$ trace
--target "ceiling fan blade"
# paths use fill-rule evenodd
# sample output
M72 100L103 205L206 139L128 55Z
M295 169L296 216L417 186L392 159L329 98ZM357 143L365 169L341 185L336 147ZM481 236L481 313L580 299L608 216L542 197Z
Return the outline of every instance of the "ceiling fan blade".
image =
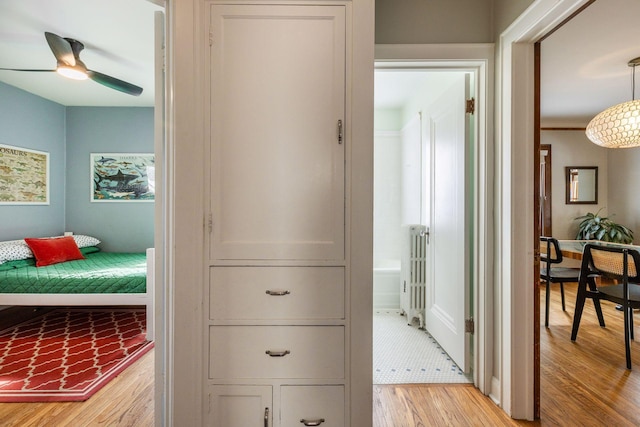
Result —
M107 75L91 70L87 70L87 73L90 78L98 83L108 87L125 93L130 95L137 96L141 94L143 90L142 88L132 84Z
M49 70L41 69L26 69L6 68L0 68L0 70L12 71L29 72L56 72L56 70L55 70L47 69Z
M49 32L45 32L45 36L48 44L58 62L62 62L70 66L74 66L76 62L75 56L71 44L66 39L59 36L55 34Z

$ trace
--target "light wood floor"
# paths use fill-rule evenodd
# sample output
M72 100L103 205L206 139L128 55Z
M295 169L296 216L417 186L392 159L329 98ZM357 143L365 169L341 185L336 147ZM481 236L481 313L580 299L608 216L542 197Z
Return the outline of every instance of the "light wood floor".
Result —
M154 349L152 349L117 377L112 380L88 400L84 402L32 403L0 403L0 427L79 427L102 426L150 427L154 425L154 391L153 387Z
M615 310L612 303L602 302L606 328L600 328L591 301L587 301L576 343L570 340L577 284L565 284L567 312L561 310L559 287L553 284L549 328L544 328L544 286L541 293L541 419L533 422L511 420L487 397L482 395L472 386L465 385L383 386L374 386L374 427L467 426L515 426L519 425L542 426L640 426L640 313L636 313L635 322L638 341L632 343L633 371L625 369L624 341L622 329L622 313Z
M622 312L616 311L613 303L602 301L602 305L606 326L602 329L598 324L592 301L587 300L576 342L570 341L577 284L569 284L565 286L567 311L562 313L558 285L553 285L549 329L544 328L544 291L541 291L541 415L542 425L566 425L568 418L574 425L593 426L640 426L640 314L634 312L636 341L632 341L631 349L632 361L632 371L626 369Z
M375 386L373 392L373 427L475 426L639 426L640 421L640 339L632 344L633 371L625 370L624 345L622 330L622 314L614 309L613 304L602 302L607 328L599 328L591 302L587 301L577 341L572 344L570 337L574 306L576 284L566 284L567 312L562 312L557 284L553 288L549 329L541 327L541 420L533 422L511 420L487 397L478 392L473 386L464 384L398 385ZM145 427L153 425L153 351L151 351L86 402L13 404L0 404L0 426L22 427L43 426L136 426ZM544 318L544 293L541 291L541 326ZM640 312L636 316L636 332L640 338Z

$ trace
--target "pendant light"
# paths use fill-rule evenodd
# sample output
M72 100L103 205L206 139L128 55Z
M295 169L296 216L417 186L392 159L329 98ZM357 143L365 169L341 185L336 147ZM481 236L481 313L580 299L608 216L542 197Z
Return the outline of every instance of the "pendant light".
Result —
M588 125L586 129L586 136L594 143L606 148L628 148L640 146L640 100L635 100L635 70L636 66L640 65L640 57L630 60L628 66L633 68L632 75L632 100L612 106L595 116Z

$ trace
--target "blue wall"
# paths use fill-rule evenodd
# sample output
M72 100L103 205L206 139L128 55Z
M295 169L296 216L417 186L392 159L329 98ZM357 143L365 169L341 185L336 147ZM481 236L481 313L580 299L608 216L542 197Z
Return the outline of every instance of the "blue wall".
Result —
M0 205L0 241L17 239L27 237L38 237L58 235L64 231L65 221L64 213L65 201L65 107L4 83L0 82L0 144L13 146L47 152L50 154L50 205Z
M101 248L106 251L140 251L153 246L154 216L154 203L146 202L90 202L92 178L90 171L90 153L153 153L154 147L153 108L89 107L68 107L66 126L67 131L66 220L67 230L79 234L87 234L96 237L102 241Z
M0 144L11 145L50 153L50 205L28 206L0 205L0 241L32 237L39 237L59 235L66 231L94 236L102 240L101 248L106 251L140 251L153 246L153 235L154 203L136 202L90 203L90 186L92 179L89 169L90 153L152 153L154 148L153 108L89 107L65 107L0 82Z

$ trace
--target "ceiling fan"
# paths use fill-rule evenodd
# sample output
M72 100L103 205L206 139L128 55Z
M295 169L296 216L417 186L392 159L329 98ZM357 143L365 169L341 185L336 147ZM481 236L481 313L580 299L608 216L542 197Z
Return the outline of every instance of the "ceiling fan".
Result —
M68 78L79 80L91 79L96 82L105 86L122 92L130 95L137 96L144 90L140 87L110 76L88 69L84 63L79 58L80 52L84 49L84 45L80 41L70 38L64 38L49 32L45 32L45 37L49 46L57 60L57 67L53 70L0 68L0 70L38 72L56 72Z

